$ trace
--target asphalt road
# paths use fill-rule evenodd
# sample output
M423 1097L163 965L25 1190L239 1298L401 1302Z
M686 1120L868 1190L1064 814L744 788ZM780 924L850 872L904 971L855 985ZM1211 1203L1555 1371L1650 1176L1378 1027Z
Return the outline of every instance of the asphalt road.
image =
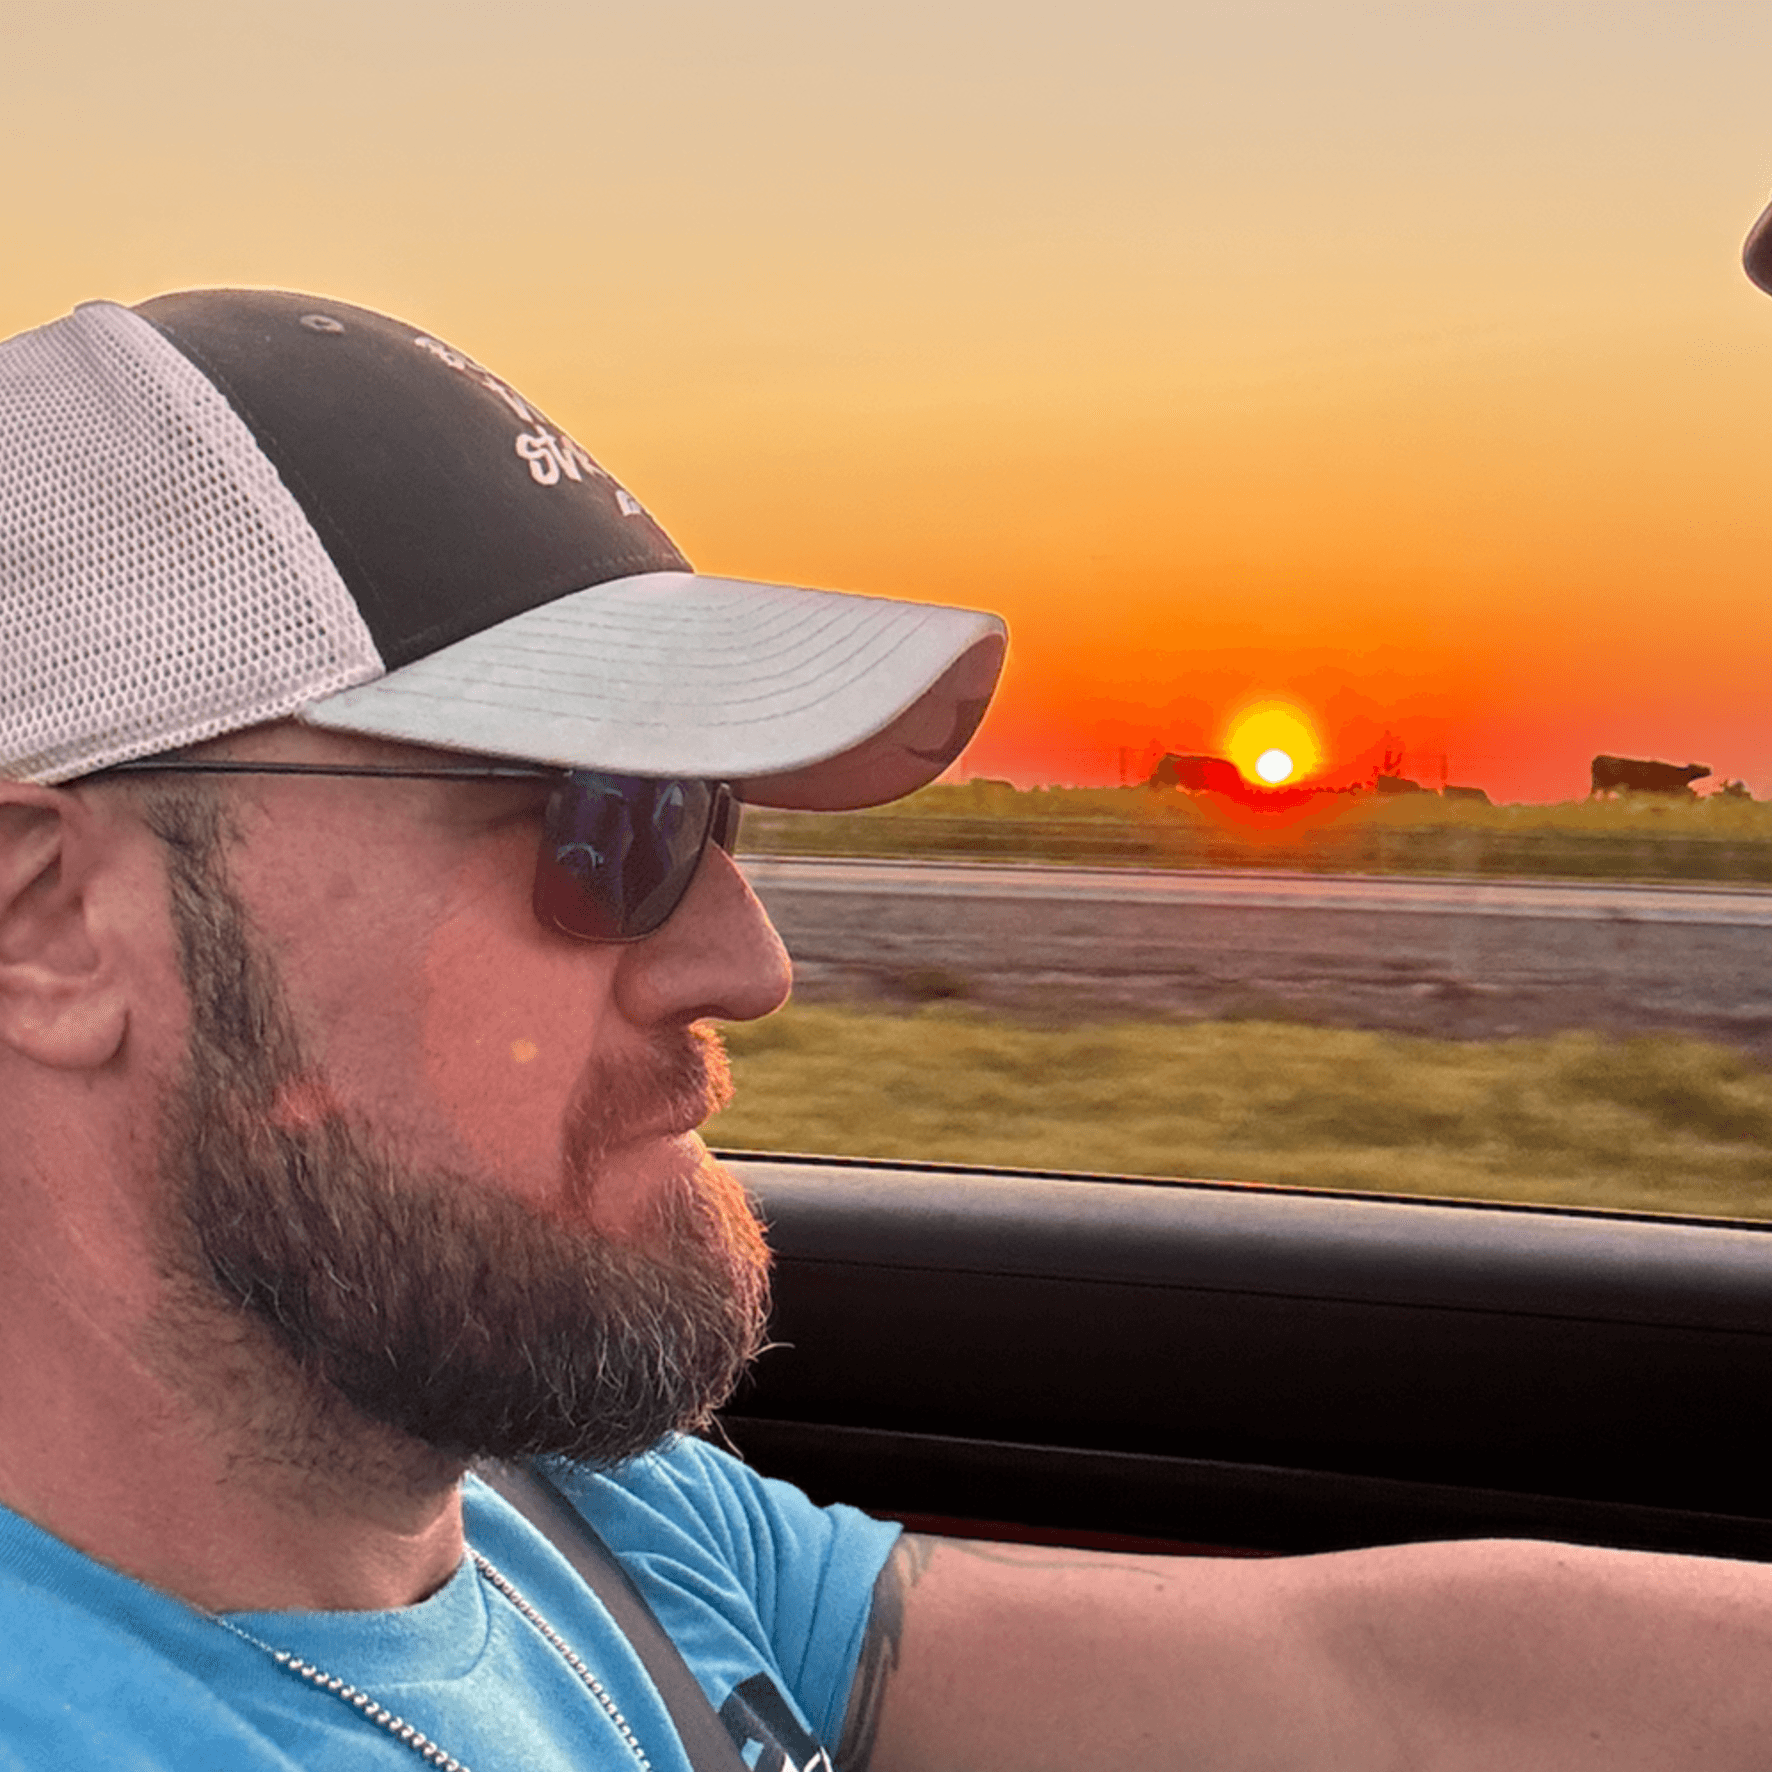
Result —
M1471 1039L1584 1027L1622 1034L1674 1029L1727 1041L1772 1060L1772 890L1521 881L1457 881L747 857L743 865L795 956L797 989L803 998L913 1001L952 997L1064 1021L1118 1014L1181 1016L1273 1015Z

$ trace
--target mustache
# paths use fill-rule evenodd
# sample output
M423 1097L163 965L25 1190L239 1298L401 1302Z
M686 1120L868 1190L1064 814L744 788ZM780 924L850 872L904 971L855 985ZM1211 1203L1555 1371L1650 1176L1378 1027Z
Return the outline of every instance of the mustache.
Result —
M562 1123L562 1165L569 1196L582 1196L594 1187L597 1172L615 1149L636 1138L687 1132L727 1106L734 1090L724 1044L711 1024L700 1022L673 1029L656 1030L649 1036L644 1051L618 1059L602 1057L587 1064L576 1086Z

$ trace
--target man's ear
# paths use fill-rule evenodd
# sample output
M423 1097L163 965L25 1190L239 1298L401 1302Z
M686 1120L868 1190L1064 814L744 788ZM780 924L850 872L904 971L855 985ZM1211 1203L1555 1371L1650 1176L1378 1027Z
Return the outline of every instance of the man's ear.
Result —
M128 1021L127 999L108 930L95 910L95 886L105 867L105 833L77 794L0 780L0 1043L37 1063L57 1069L98 1068L120 1049Z

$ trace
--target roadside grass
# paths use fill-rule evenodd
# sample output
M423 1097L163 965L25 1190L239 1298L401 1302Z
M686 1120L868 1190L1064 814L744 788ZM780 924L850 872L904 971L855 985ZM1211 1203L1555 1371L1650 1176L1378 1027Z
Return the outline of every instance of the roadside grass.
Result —
M1002 782L940 783L886 806L852 813L802 813L746 809L740 847L749 853L965 858L1165 867L1261 867L1340 872L1738 881L1772 884L1772 804L1716 794L1695 801L1643 795L1555 804L1479 805L1426 793L1396 797L1326 794L1239 807L1217 796L1144 789L1014 788Z
M793 1005L765 1021L725 1028L737 1089L736 1102L707 1128L710 1141L723 1147L1288 1184L1725 1216L1772 1217L1772 1072L1728 1048L1676 1035L1611 1039L1585 1032L1478 1044L1268 1021L1123 1022L1062 1028L1036 1026L945 1002L902 1014L829 1005Z

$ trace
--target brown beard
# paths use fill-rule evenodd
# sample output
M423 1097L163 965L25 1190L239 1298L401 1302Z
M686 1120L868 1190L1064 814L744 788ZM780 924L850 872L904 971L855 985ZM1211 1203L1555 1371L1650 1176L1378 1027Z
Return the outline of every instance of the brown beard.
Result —
M320 1391L345 1400L360 1415L453 1459L556 1455L607 1466L638 1455L670 1432L699 1428L733 1388L760 1344L767 1307L767 1249L743 1188L709 1159L665 1188L620 1242L591 1228L585 1211L603 1152L643 1118L721 1099L725 1061L709 1029L663 1030L643 1063L588 1070L563 1127L563 1200L574 1216L553 1216L513 1198L493 1179L399 1162L370 1128L336 1110L293 1128L273 1110L281 1092L317 1075L305 1059L278 977L225 874L216 799L183 787L153 793L144 809L171 856L172 913L193 1014L187 1067L164 1112L159 1157L169 1211L163 1259L172 1280L263 1327L265 1344L301 1376L292 1412Z

